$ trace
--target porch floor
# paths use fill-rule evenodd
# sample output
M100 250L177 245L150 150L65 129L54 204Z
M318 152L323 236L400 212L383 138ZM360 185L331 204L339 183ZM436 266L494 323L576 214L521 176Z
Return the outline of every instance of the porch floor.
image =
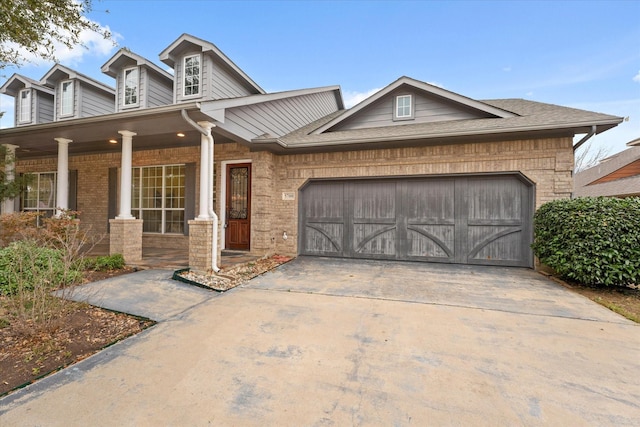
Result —
M143 247L143 258L140 262L129 264L129 265L143 269L157 269L176 270L189 267L189 257L188 250L180 249L163 248ZM223 250L221 256L221 261L219 267L222 269L227 269L235 265L257 260L260 256L252 255L244 251L233 251ZM108 255L109 251L108 245L98 245L87 254L93 256Z

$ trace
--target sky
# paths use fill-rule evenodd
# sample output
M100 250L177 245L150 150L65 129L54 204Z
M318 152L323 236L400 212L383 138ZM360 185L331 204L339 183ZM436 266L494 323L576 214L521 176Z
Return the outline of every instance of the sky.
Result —
M348 108L402 76L408 76L474 99L519 98L610 114L629 119L616 127L590 139L593 150L603 146L612 154L624 150L627 142L640 137L640 0L611 1L253 1L94 0L89 18L113 33L116 45L91 34L82 35L86 47L60 48L57 53L60 63L114 87L113 79L101 73L100 69L120 47L125 47L165 68L158 58L160 52L185 32L213 43L267 92L339 85ZM9 67L0 72L0 86L15 72L39 81L54 64L37 62L19 68ZM0 120L0 127L13 127L13 98L0 95L0 111L6 112Z

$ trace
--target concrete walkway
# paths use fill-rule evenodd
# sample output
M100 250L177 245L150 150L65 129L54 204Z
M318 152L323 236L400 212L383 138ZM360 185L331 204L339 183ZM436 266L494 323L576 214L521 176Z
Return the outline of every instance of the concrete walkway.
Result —
M528 270L403 263L299 258L234 290L203 301L149 329L86 360L0 400L0 426L151 425L230 426L427 425L551 425L636 426L640 424L640 327Z
M165 270L143 270L133 273L119 276L91 283L75 288L73 294L67 296L71 300L82 302L116 311L132 314L158 321L163 321L175 316L215 296L215 292L180 282L172 279L173 271Z

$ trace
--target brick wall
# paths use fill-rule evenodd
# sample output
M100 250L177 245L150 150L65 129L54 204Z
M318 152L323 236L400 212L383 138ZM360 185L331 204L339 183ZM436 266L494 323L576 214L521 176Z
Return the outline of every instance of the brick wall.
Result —
M547 201L570 197L572 189L572 177L573 161L572 138L552 138L496 142L492 142L355 151L274 156L276 183L274 187L272 236L276 243L275 252L295 254L297 250L298 189L308 180L314 178L344 178L370 176L374 177L391 176L482 173L489 172L520 172L535 183L536 208ZM282 201L282 192L296 192L296 201ZM283 231L287 232L289 238L285 242L282 238Z
M241 161L249 159L252 163L252 208L251 251L257 254L276 253L297 254L298 189L311 178L335 178L399 176L497 172L520 172L536 184L536 207L550 200L570 197L572 186L573 155L571 138L549 138L520 140L505 142L492 142L323 153L280 155L264 152L250 152L247 147L235 143L215 145L215 211L220 215L223 203L219 196L222 192L222 161ZM70 157L70 168L78 170L78 210L82 211L81 224L99 233L106 233L108 173L109 167L120 167L120 153ZM200 146L170 149L133 152L133 166L139 166L200 162ZM43 172L56 170L56 158L17 162L17 171ZM295 193L295 200L283 200L282 192ZM170 246L173 239L146 239L146 242L165 242ZM282 238L283 231L287 233L288 240ZM187 242L182 237L181 248ZM224 228L221 220L218 231ZM199 179L199 166L195 174Z

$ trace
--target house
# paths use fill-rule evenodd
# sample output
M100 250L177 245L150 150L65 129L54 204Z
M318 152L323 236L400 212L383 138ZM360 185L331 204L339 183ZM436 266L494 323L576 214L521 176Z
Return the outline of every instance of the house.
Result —
M603 160L598 164L592 167L580 172L575 175L575 186L574 197L599 196L612 196L619 197L640 196L640 138L627 143L630 148L607 158Z
M81 226L109 235L110 252L123 254L128 263L141 259L143 247L171 247L189 251L190 268L199 270L216 269L221 249L243 250L258 255L274 253L534 267L534 258L531 250L533 213L543 202L572 196L573 136L584 133L590 135L608 130L621 122L620 117L518 99L477 100L404 76L352 108L345 110L339 85L267 93L212 43L184 33L159 54L160 61L173 70L172 74L128 50L121 50L102 67L102 71L116 80L114 90L57 65L38 82L16 75L0 88L0 92L19 97L22 90L43 91L54 98L55 112L52 116L0 130L0 141L17 155L16 173L33 173L38 179L19 200L21 209L46 210L73 207L81 212ZM110 110L89 116L82 108L73 116L64 115L65 82L74 81L75 109L88 103L81 95L112 97ZM35 110L40 98L30 96Z

